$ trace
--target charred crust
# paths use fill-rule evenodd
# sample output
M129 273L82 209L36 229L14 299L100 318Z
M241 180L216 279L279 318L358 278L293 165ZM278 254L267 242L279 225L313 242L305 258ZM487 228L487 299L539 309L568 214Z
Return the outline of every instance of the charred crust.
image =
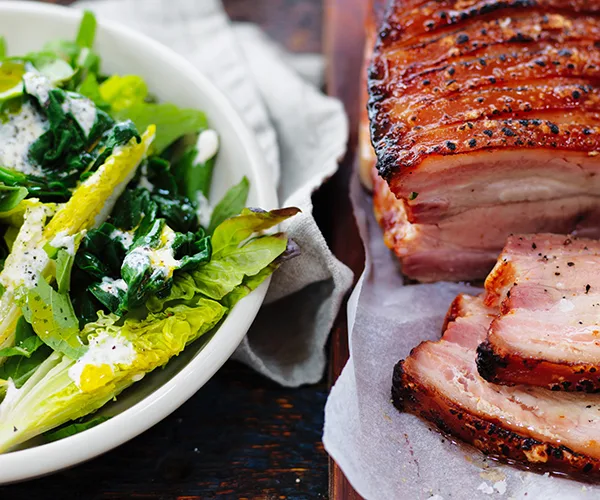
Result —
M449 324L454 321L459 317L463 315L463 303L464 299L462 295L458 295L453 301L450 306L444 320L443 326L441 331L444 332L446 331Z
M404 411L406 403L411 404L417 403L415 397L412 391L404 385L405 374L404 369L404 360L400 360L394 367L392 381L392 390L391 392L393 405L400 411Z
M442 395L414 380L409 372L403 368L403 361L394 367L394 385L392 389L394 403L400 410L412 413L434 424L444 433L455 436L474 446L487 455L536 467L540 466L577 475L597 475L600 471L600 460L576 452L565 446L541 441L530 436L518 433L503 427L501 421L489 420L467 411Z
M506 361L500 356L496 354L490 342L486 341L477 346L477 351L476 362L478 371L481 377L488 381L493 382L497 381L497 371L501 368L505 368L507 365Z
M405 16L406 9L402 2L389 1L376 36L371 63L367 71L369 94L367 107L371 125L371 138L376 151L378 172L389 183L392 178L418 166L429 155L459 154L476 150L509 147L545 147L570 148L570 144L583 143L589 152L597 150L593 135L585 136L585 132L549 125L556 140L551 140L539 134L526 134L515 128L498 128L493 140L488 141L484 136L468 137L455 144L449 145L442 141L422 150L416 150L419 139L404 137L411 128L400 124L395 124L404 130L400 133L394 130L386 102L397 99L398 85L418 80L418 90L431 98L443 98L463 92L471 91L480 86L452 80L447 81L447 76L460 75L460 69L478 61L483 69L492 63L480 51L488 46L546 41L559 46L569 34L567 29L548 26L549 16L541 16L539 0L488 0L473 4L469 2L464 6L455 5L452 9L435 11L420 17L422 22L407 24ZM429 44L437 43L443 37L453 37L453 46L447 53L427 66L410 61L390 77L386 51L400 43L408 51L427 50ZM513 11L523 12L523 8L537 18L530 20L544 26L540 34L531 33L526 17L521 23L517 20L507 28L495 29L500 15L509 15ZM566 64L554 64L560 61L538 57L530 63L548 73L547 77L564 75L568 68ZM564 14L583 12L599 13L600 9L581 0L577 0L566 8ZM588 71L574 57L568 72L569 77L578 76L579 71ZM432 71L445 74L445 84L424 75ZM502 54L497 58L504 62L518 52L507 46L507 54ZM460 62L455 69L453 62L454 57L473 56L473 61ZM513 113L513 108L508 105L501 109L493 109L494 114ZM482 75L481 81L494 84L497 77ZM583 94L578 89L568 95L577 101ZM473 19L482 21L482 25L471 30ZM501 82L504 77L499 77L497 81ZM431 85L423 86L429 80Z
M556 363L541 359L530 359L511 354L509 355L499 356L491 342L487 341L479 346L477 354L477 364L480 375L485 379L493 383L509 385L522 384L547 388L552 391L558 391L596 393L600 393L600 378L594 376L598 371L598 365L583 364Z

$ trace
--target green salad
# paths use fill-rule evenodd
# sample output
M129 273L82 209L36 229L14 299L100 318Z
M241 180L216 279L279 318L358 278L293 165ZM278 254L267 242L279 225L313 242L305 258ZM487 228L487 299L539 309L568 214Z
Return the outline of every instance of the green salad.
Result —
M220 140L202 112L156 101L140 75L104 75L99 56L93 49L96 26L94 15L85 12L75 41L56 40L48 43L38 52L9 57L5 41L0 37L0 307L0 451L7 451L39 434L51 441L78 432L103 420L91 414L153 370L164 365L202 335L218 326L235 304L262 283L284 259L296 253L285 235L264 233L299 211L293 208L268 211L244 208L250 184L244 177L212 208L207 201Z

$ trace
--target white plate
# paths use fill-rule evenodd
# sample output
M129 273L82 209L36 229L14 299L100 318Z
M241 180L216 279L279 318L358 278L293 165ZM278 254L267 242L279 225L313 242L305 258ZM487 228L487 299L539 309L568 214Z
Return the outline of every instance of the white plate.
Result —
M165 370L158 370L122 394L117 402L103 408L102 413L116 416L96 427L53 443L43 444L31 443L24 449L0 455L0 484L18 481L51 473L90 459L111 449L138 435L170 414L202 387L230 356L243 338L256 315L265 295L267 282L237 305L215 334L193 344L181 355L170 362ZM225 97L201 74L180 56L153 40L116 24L99 22L95 48L103 58L103 70L109 73L138 74L144 77L149 87L161 100L205 111L212 127L219 132L222 142L213 182L213 197L218 198L245 174L251 181L250 205L271 208L277 206L276 190L269 176L264 174L263 159L253 136ZM6 36L9 54L14 55L39 50L46 41L58 38L74 39L82 12L62 7L30 2L0 2L0 35Z

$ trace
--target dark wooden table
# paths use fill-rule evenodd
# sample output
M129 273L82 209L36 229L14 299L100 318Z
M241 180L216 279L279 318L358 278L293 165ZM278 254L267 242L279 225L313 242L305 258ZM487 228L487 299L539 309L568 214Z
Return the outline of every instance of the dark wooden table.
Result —
M0 488L0 500L70 500L120 499L125 498L179 500L218 498L281 499L315 499L328 497L328 459L321 442L324 405L328 390L327 379L318 385L293 390L279 387L237 363L228 362L202 390L168 418L140 436L103 456L62 473L22 484ZM257 22L273 37L293 51L322 51L323 0L223 0L228 13L235 19ZM328 220L328 211L321 209L320 216L328 232L332 225Z

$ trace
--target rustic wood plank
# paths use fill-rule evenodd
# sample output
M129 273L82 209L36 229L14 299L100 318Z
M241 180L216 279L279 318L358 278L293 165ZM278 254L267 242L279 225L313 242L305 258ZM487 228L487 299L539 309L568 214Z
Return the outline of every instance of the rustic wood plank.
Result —
M332 179L330 196L333 201L331 206L335 207L332 218L330 240L334 253L353 270L357 280L364 266L364 252L352 213L348 196L349 182L354 170L358 137L360 90L359 84L363 58L364 34L364 23L368 2L364 0L326 0L325 8L325 52L328 62L326 81L328 93L343 100L350 121L350 135L347 153L342 162L338 174ZM348 358L348 336L345 306L336 321L332 334L330 363L330 376L331 384L335 382ZM357 500L363 498L354 491L337 464L330 459L330 485L329 492L331 500Z

